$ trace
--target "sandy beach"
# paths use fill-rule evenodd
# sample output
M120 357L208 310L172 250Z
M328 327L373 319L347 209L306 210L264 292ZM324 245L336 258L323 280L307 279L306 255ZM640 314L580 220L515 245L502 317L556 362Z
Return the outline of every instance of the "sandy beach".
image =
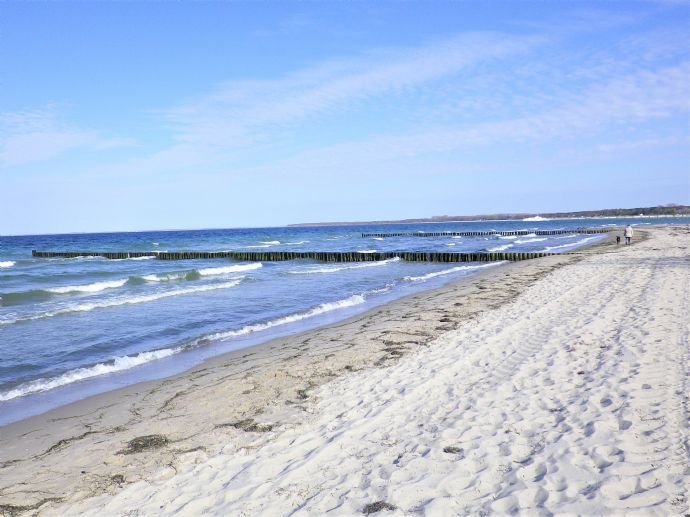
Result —
M690 509L688 372L690 339L690 227L673 227L639 231L632 246L618 246L612 241L576 253L490 268L469 280L398 301L342 323L222 356L179 376L100 395L0 429L0 515L359 515L451 515L480 514L685 515Z

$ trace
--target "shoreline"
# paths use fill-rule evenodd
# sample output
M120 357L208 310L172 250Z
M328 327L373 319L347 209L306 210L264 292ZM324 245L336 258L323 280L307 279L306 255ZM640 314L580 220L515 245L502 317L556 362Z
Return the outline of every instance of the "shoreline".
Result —
M104 493L114 493L130 483L159 476L163 465L173 465L164 476L174 474L176 465L205 460L223 452L230 441L237 449L256 442L256 435L245 430L265 431L258 436L266 438L271 430L296 426L308 415L313 392L326 382L361 370L391 365L407 354L426 347L431 341L485 312L505 304L538 279L563 265L578 262L582 257L617 247L611 234L608 239L568 255L561 255L494 268L431 291L413 294L337 323L217 356L181 374L161 380L148 381L100 394L0 428L0 436L5 446L0 454L0 471L4 483L0 488L0 509L30 510L66 494L71 501ZM142 443L143 451L134 455L118 454L142 436L154 445ZM40 486L41 498L31 495L21 486L29 482L33 494ZM79 465L73 465L74 458L81 458Z
M7 412L0 420L0 428L100 395L149 382L156 382L185 373L217 357L248 349L281 339L362 316L379 307L448 285L463 281L463 278L447 281L441 285L413 288L411 293L367 303L362 307L353 307L346 311L352 315L345 315L337 322L328 314L316 318L313 322L309 319L302 322L296 328L284 330L276 327L263 335L250 335L238 340L219 343L215 346L226 350L216 352L202 349L185 351L129 369L105 375L100 375L63 385L51 390L27 394L25 403L34 409L25 412L21 407L23 396L0 403L0 410L5 403ZM610 240L614 229L606 233L588 237L595 239L593 243L586 243L568 253L577 252ZM482 275L482 270L476 270L470 276ZM49 382L55 378L47 377L42 381ZM449 267L463 264L451 262ZM88 369L99 365L88 365L83 368Z
M240 354L244 351L263 346L273 342L302 335L323 328L349 322L368 315L383 307L441 289L449 288L485 274L493 274L490 268L476 270L469 276L450 281L440 286L418 290L390 300L375 304L359 312L356 307L353 315L332 323L327 322L314 326L306 324L304 329L285 334L279 332L274 336L269 335L249 340L250 345L234 350L221 352L216 355L211 355L197 362L192 360L193 364L173 373L160 377L144 378L131 383L89 394L75 400L57 405L38 413L5 423L0 423L0 429L33 418L49 413L74 404L79 404L91 398L96 397L142 385L159 382L189 373L195 369L202 367L210 361L225 357L232 358ZM594 248L601 245L614 242L613 229L603 238L591 244L585 244L574 250L557 256L562 256ZM84 382L97 382L99 377L88 379ZM507 262L498 267L502 269L507 267L511 264ZM128 371L114 373L117 375L127 375ZM60 388L70 389L70 384ZM152 363L144 366L152 367Z

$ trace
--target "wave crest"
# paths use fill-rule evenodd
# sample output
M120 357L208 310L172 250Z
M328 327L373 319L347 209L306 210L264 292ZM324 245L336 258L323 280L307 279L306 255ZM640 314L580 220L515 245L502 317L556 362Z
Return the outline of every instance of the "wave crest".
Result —
M451 268L444 270L434 272L419 276L405 276L403 280L416 282L419 281L425 281L435 277L441 276L465 270L471 270L484 268L491 267L505 263L505 261L499 261L486 264L479 265L473 266L465 265L467 266L459 266Z
M372 267L383 266L399 261L400 257L395 257L387 260L372 262L368 262L356 265L341 266L323 267L307 269L303 270L289 271L290 274L307 274L330 273L334 273L339 271Z
M97 282L83 285L67 286L50 288L46 288L45 291L52 293L59 294L80 293L78 292L89 293L94 293L109 289L121 287L127 283L128 279L120 279L118 280Z
M97 309L133 304L144 303L175 296L204 292L235 287L241 283L243 276L228 282L162 292L153 294L136 296L127 298L119 298L99 301L95 302L69 306L55 310L26 317L22 317L14 319L0 319L0 325L5 325L17 323L23 321L28 321L48 318L64 314L76 312L86 312Z
M212 335L205 339L214 340L219 340L246 335L278 326L303 320L315 316L336 310L359 305L365 302L364 295L353 295L352 297L337 301L324 303L305 312L293 314L263 323L249 325L237 330L218 333Z
M22 384L8 391L0 393L0 402L6 401L23 396L46 391L80 381L102 375L127 370L152 361L170 356L183 350L182 346L178 347L148 352L143 352L133 356L118 357L110 361L69 371L57 377L37 380Z
M264 264L260 263L239 264L237 265L210 268L206 268L198 270L198 275L205 276L220 275L241 272L253 270L261 268Z
M486 251L491 252L497 252L506 250L513 246L513 245L514 244L511 243L507 244L490 248L487 248Z
M560 249L580 246L581 245L589 241L603 238L598 235L597 236L587 237L578 241L561 245L552 246L548 246L543 249L542 252L548 252L556 249Z

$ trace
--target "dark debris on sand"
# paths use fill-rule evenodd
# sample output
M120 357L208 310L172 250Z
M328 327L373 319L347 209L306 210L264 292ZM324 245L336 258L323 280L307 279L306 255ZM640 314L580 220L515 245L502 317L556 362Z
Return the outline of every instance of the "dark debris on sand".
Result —
M169 442L168 438L163 435L146 435L144 436L137 437L129 441L126 448L121 450L116 454L133 454L149 450L157 449L166 446Z
M376 513L380 511L392 511L397 509L397 507L391 504L384 501L376 501L378 502L368 504L363 508L362 513L366 515L372 514Z
M233 427L242 430L246 432L268 432L272 430L274 426L271 424L260 424L250 418L236 422L216 425L216 428L229 427Z
M36 503L32 505L18 505L0 504L0 516L5 517L12 517L19 516L28 512L34 511L39 509L43 504L50 502L58 502L62 501L62 498L45 498Z

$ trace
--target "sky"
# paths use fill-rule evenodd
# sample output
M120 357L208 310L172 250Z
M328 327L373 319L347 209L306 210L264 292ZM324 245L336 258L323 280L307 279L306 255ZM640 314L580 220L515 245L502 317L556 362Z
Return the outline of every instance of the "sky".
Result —
M0 235L167 229L256 227L327 221L359 221L514 212L535 213L690 203L690 3L682 0L634 1L453 1L449 0L219 1L197 2L80 1L0 2Z

